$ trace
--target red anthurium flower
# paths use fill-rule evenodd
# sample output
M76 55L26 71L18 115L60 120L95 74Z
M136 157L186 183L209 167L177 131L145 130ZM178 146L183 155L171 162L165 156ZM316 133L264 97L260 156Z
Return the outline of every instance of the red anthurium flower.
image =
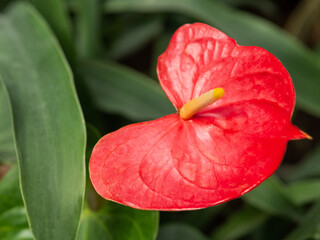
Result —
M258 47L246 47L237 45L235 41L216 29L201 23L183 25L174 35L166 51L159 57L157 71L161 85L178 112L153 121L139 123L127 126L105 136L98 142L93 151L89 166L91 180L97 192L104 198L133 207L142 209L177 210L197 209L215 205L240 196L254 188L271 175L280 164L289 140L296 139L309 138L309 136L291 124L290 120L294 108L295 96L292 80L283 65L270 52Z

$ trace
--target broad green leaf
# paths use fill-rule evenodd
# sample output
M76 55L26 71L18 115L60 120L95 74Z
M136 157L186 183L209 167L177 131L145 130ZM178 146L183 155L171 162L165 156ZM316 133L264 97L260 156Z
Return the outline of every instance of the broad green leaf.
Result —
M28 223L27 216L25 208L21 206L22 207L18 207L12 208L1 214L0 215L0 240L32 240L34 239L31 231L28 226Z
M78 233L77 240L97 239L102 240L112 240L113 238L111 234L110 230L101 219L89 210L84 210L82 219L80 225L79 231Z
M29 229L26 211L24 207L19 184L19 170L17 165L15 163L0 181L0 240L29 240L33 239L33 237L30 229Z
M173 223L174 224L169 224L164 226L160 228L159 233L157 240L208 240L208 238L198 230L196 228L189 226L185 224Z
M64 0L29 0L37 9L43 16L49 24L59 40L60 43L69 60L73 61L74 55L74 51L72 35L72 28L71 21L68 15L68 10L66 4Z
M133 25L133 26L122 34L115 42L112 46L108 53L108 56L115 59L122 58L131 54L152 40L155 36L159 35L163 28L162 24L161 19L155 18L148 21L143 21L142 23Z
M314 179L312 180L306 180L293 183L288 187L288 191L291 196L291 198L295 203L300 205L309 203L315 200L320 199L320 179Z
M242 45L255 45L265 48L279 58L283 63L290 73L295 85L298 106L312 114L320 117L320 95L318 91L320 88L320 65L315 55L298 41L282 30L275 25L254 15L227 7L214 0L140 0L121 0L109 0L105 2L105 9L110 13L117 13L126 11L145 12L153 13L166 11L184 14L193 17L199 21L203 21L213 26L217 27L235 39Z
M8 90L13 110L14 126L20 171L22 193L31 227L36 240L49 239L74 239L77 231L82 207L85 179L84 165L85 143L85 133L84 122L72 79L72 75L60 48L40 15L29 5L25 3L18 3L11 6L6 15L0 17L0 71Z
M79 0L75 2L76 6L76 16L77 38L76 44L77 48L77 52L80 58L89 58L95 55L99 50L100 41L99 38L100 19L101 11L100 0Z
M87 62L81 66L86 82L90 89L92 94L91 94L100 110L111 113L120 114L130 119L137 121L155 119L174 112L175 111L173 107L158 84L144 75L131 69L112 62Z
M318 240L320 237L320 201L319 201L313 205L311 209L303 219L298 227L285 238L285 240L307 240L311 239Z
M97 239L102 240L155 240L158 231L159 213L155 211L144 211L131 208L111 202L107 202L105 206L97 212L94 212L88 209L83 212L81 223L77 240Z
M211 239L216 240L226 240L237 239L246 235L252 232L256 228L263 223L268 219L268 215L262 212L250 207L246 207L241 209L233 214L218 228L214 232Z
M277 7L276 3L272 2L269 0L261 0L257 1L247 0L217 0L221 3L239 7L243 7L255 10L257 10L262 13L264 14L262 15L274 16L277 12Z
M274 176L272 176L256 188L243 196L243 199L251 205L261 210L262 211L272 215L276 215L285 216L293 220L298 221L300 220L301 214L299 208L296 207L293 202L290 198L291 197L287 191L287 190L278 179Z
M320 177L320 145L318 144L316 148L312 151L311 151L300 160L300 163L295 166L294 171L290 174L289 179L290 181L296 180L303 179L307 178Z
M13 126L12 111L9 97L6 88L2 79L0 75L0 131L0 163L8 163L13 162L16 160L16 156L14 143Z
M23 206L23 203L20 190L19 181L19 171L17 166L13 165L9 171L8 171L0 182L0 214L1 214L7 210L12 208L16 206Z

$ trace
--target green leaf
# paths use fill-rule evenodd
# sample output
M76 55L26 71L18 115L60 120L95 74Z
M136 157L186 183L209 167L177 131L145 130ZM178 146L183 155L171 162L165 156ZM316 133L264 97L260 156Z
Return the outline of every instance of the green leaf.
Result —
M31 231L28 226L28 223L26 211L24 207L17 207L9 210L1 214L0 215L0 240L32 240L34 239Z
M159 213L155 211L144 211L131 208L111 202L108 202L102 209L97 212L94 212L88 209L83 212L81 223L77 240L97 239L102 240L112 239L113 240L151 240L155 239L158 231Z
M173 223L174 224L169 224L164 226L160 228L159 233L157 240L207 240L208 238L195 228L192 227L185 224Z
M16 160L16 156L14 143L13 126L12 111L10 101L7 90L1 77L0 75L0 120L1 118L0 125L0 163L6 163L15 162Z
M249 9L253 11L257 11L260 13L264 13L261 15L265 16L269 16L271 17L277 15L275 14L280 14L276 11L278 11L276 3L268 0L253 1L251 0L218 0L218 1L228 5L236 6L239 8L244 8Z
M205 231L208 226L208 224L212 219L221 214L227 207L226 205L218 205L216 206L210 207L202 209L199 209L195 211L188 211L180 213L178 214L179 218L178 219L174 212L170 212L166 213L170 216L175 217L175 221L179 221L178 222L182 221L186 224L188 225L196 228ZM165 213L162 213L161 217L165 220Z
M117 13L126 11L147 12L162 12L164 11L185 14L217 27L238 41L241 45L254 45L262 47L268 50L280 59L288 70L292 77L295 85L298 106L312 114L320 117L320 95L317 90L320 89L320 65L315 55L298 41L275 25L254 15L227 7L214 0L156 0L152 1L148 0L124 0L120 1L116 0L109 0L105 2L105 9L110 13Z
M19 170L18 168L15 164L5 175L1 180L0 183L0 214L1 214L7 210L12 208L16 206L23 206L23 203L20 190L19 181Z
M290 181L302 179L315 177L319 177L320 175L320 163L319 165L320 159L320 145L318 144L316 148L312 151L311 151L300 160L300 163L295 166L294 171L290 174L289 179Z
M288 187L289 193L291 196L291 198L295 203L300 205L309 203L315 200L320 199L320 190L319 192L320 186L320 179L315 179L311 180L306 180L293 183Z
M311 209L304 218L299 226L284 239L286 240L300 240L313 239L315 240L320 238L320 201L319 201L313 205Z
M76 2L76 14L77 38L76 44L77 46L77 52L80 58L89 58L95 55L99 50L100 41L99 37L100 19L101 11L100 0L80 0Z
M77 231L81 212L84 193L85 175L84 167L85 135L84 122L72 79L72 75L65 59L57 43L41 17L31 6L25 3L17 3L12 6L5 15L0 18L0 70L9 93L13 111L15 135L19 161L22 193L33 233L36 239L74 239Z
M174 112L175 111L173 107L158 84L144 75L131 69L112 62L87 62L81 66L86 82L90 89L95 102L100 110L107 112L119 114L136 121L155 119Z
M27 215L24 207L19 184L19 170L17 165L13 165L0 182L0 240L25 240L34 239L28 225Z
M108 56L115 59L122 58L131 54L147 44L152 39L156 36L159 35L163 28L161 19L157 18L154 18L148 21L144 21L139 24L135 24L129 29L124 32L115 42L108 53Z
M242 197L246 202L264 212L272 215L276 215L285 216L295 221L299 221L301 216L300 209L296 207L291 199L289 194L287 190L278 179L274 176L272 176L256 188Z
M252 232L256 228L263 223L268 219L268 215L262 212L250 207L246 207L241 209L233 214L220 227L215 230L212 236L212 240L224 240L237 239L246 235Z
M47 1L39 0L30 0L40 13L41 13L48 23L58 38L61 45L69 60L73 61L74 55L74 51L72 35L72 27L71 22L68 15L68 10L66 4L64 0L45 0Z

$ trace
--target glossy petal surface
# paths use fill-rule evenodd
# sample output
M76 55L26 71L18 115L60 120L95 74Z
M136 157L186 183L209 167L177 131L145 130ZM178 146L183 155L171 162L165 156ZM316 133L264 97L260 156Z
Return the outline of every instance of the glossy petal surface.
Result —
M225 91L225 96L220 100L203 110L208 111L216 107L245 100L263 99L268 101L275 102L286 111L292 113L295 100L293 85L290 76L279 60L274 57L270 52L258 47L246 47L237 45L235 41L216 29L204 24L198 23L190 25L185 25L177 30L172 39L166 51L159 57L158 64L158 74L161 85L172 103L179 109L187 102L216 87L222 87Z
M272 174L280 164L289 140L305 138L307 135L291 124L290 120L294 105L295 96L290 76L280 62L268 52L258 47L245 47L237 45L234 40L219 31L204 24L198 24L186 25L177 30L164 54L159 57L158 72L160 82L167 95L178 110L188 101L216 87L224 87L226 94L221 99L200 111L189 120L184 120L177 114L172 114L157 120L130 125L106 135L98 142L93 151L89 167L92 183L99 194L107 199L141 209L176 210L196 209L215 205L240 196L255 187Z
M282 109L263 100L259 100L254 104L260 107L260 112L251 111L253 103L245 102L215 109L211 116L201 117L186 121L180 119L179 115L172 114L158 120L131 125L107 135L100 140L94 149L90 164L91 180L98 193L105 198L134 207L146 209L178 210L201 208L211 206L239 196L251 189L272 174L278 166L284 153L288 139L293 138L303 138L305 135L283 118L286 113ZM243 114L238 112L244 109L248 110Z

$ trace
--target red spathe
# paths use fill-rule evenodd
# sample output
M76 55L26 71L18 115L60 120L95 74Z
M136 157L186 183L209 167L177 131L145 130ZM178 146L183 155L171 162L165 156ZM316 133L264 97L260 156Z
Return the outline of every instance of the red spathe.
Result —
M159 57L157 71L160 82L169 99L178 110L187 102L214 88L220 87L225 90L225 95L216 102L200 111L189 120L182 120L178 113L169 115L157 120L129 125L105 136L96 144L91 157L89 167L91 181L97 192L104 198L136 208L162 210L185 210L209 207L240 196L255 187L271 175L278 167L283 157L287 142L292 139L306 138L307 135L291 124L291 116L294 108L295 96L292 81L288 73L281 63L270 53L260 47L246 47L237 45L235 41L216 29L201 23L183 25L174 35L166 51Z

